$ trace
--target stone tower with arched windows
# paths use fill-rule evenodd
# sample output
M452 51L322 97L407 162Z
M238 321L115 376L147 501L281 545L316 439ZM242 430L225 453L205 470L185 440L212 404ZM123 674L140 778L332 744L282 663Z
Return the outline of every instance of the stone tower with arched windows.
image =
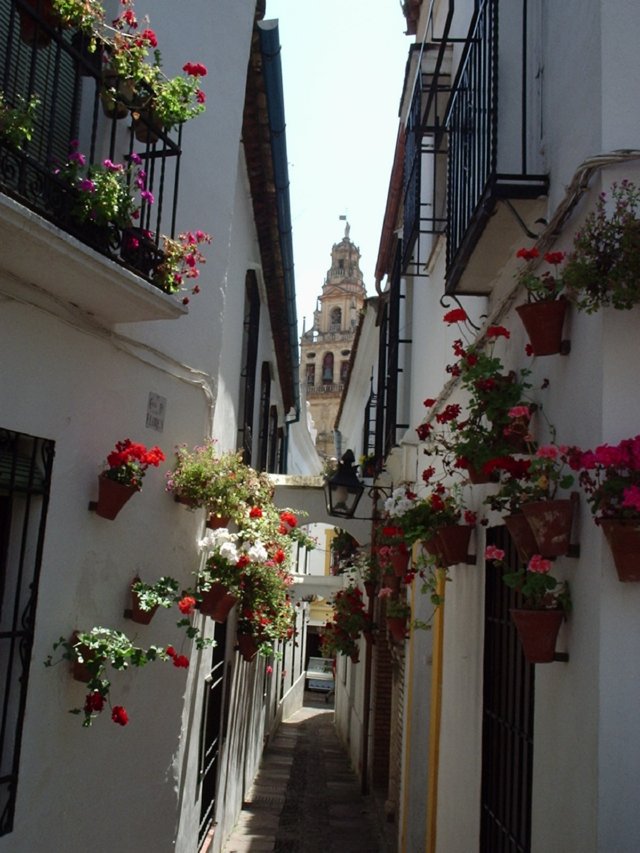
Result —
M331 264L324 281L321 294L318 299L312 328L303 332L301 339L301 381L306 389L306 397L317 434L316 445L321 456L328 458L337 455L334 439L334 425L344 384L348 375L352 347L360 312L367 297L360 268L360 251L349 238L350 227L347 222L343 239L332 246Z

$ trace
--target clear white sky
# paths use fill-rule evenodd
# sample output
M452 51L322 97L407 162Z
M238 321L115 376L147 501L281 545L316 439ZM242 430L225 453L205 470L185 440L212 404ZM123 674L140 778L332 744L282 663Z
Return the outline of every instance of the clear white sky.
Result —
M283 73L299 333L305 317L310 328L315 302L329 266L332 245L342 239L345 224L338 216L346 214L351 227L350 238L360 249L362 270L368 295L374 294L374 272L398 125L398 112L406 62L412 37L404 35L406 23L398 0L267 0L265 19L279 19Z

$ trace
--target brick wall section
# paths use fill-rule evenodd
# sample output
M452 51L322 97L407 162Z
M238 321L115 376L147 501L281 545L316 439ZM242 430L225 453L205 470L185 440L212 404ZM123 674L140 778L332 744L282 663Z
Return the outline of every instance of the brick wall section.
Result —
M371 756L371 779L373 787L386 791L389 779L389 757L391 726L391 717L393 678L393 668L390 647L384 631L381 630L377 640L373 648L374 654L372 727L373 737Z

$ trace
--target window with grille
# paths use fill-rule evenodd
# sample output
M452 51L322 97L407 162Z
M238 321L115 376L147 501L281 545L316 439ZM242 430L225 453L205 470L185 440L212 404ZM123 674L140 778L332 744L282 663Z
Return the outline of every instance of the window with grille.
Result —
M0 428L0 694L2 701L0 708L0 836L12 832L19 773L20 753L36 613L36 607L54 450L54 442Z

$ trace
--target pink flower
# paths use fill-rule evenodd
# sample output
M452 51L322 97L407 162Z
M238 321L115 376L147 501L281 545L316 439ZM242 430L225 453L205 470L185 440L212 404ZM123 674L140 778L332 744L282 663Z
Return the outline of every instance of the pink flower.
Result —
M388 587L383 587L379 590L378 594L378 598L382 599L387 598L389 598L393 593L392 589Z
M546 574L550 571L552 564L550 560L544 558L538 554L534 554L531 558L526 570L536 573Z
M545 445L547 446L542 446L537 449L536 454L537 458L544 458L552 460L556 460L558 458L559 452L558 448L554 445Z
M623 490L622 507L633 509L640 512L640 487L636 485L633 485Z
M515 406L508 410L509 418L530 418L530 412L528 406Z
M271 665L267 665L266 669L266 673L267 675L271 675L273 671L273 667Z
M493 545L486 546L485 555L485 560L491 560L502 561L505 556L505 551Z

